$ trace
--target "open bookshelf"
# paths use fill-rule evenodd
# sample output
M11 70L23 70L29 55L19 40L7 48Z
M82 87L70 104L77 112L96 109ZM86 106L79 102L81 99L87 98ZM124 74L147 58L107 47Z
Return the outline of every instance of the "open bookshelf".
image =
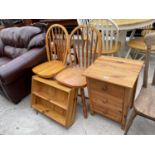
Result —
M32 103L31 103L33 108L59 123L64 126L67 127L71 126L73 124L75 117L76 105L76 101L77 93L76 89L71 88L61 85L57 82L55 80L45 79L41 78L37 76L33 76L32 79L32 89L31 93L32 97Z

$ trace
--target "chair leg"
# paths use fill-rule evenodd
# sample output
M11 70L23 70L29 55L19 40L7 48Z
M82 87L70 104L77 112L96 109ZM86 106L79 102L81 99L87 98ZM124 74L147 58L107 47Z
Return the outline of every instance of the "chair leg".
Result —
M143 59L145 56L145 54L141 54L143 55L139 58L139 60L143 60Z
M82 88L80 88L81 97L82 99L83 113L84 117L87 118L88 117L87 108L86 102L85 99L84 89Z
M125 57L126 58L128 58L131 52L132 48L129 48L129 49Z
M129 119L127 122L127 123L125 127L125 131L124 135L127 135L129 129L133 122L133 121L137 114L134 108L133 109L133 110Z
M155 85L155 72L154 70L153 82L152 80L152 85Z
M148 79L149 66L149 62L150 56L148 51L147 51L145 63L144 76L144 81L143 86L146 88L147 87Z
M135 60L137 58L138 54L136 51L134 58Z
M95 115L95 112L90 109L90 113L92 116Z
M136 29L135 31L134 29L131 33L130 37L129 38L129 42L132 38L133 40L133 38L135 34Z

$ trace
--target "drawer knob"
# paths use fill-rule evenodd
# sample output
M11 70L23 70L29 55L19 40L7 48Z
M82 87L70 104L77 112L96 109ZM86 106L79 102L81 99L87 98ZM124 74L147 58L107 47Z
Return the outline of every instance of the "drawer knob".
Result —
M107 90L107 86L104 85L102 88L103 91L106 91Z
M108 101L107 99L103 99L103 101L104 104L109 102Z

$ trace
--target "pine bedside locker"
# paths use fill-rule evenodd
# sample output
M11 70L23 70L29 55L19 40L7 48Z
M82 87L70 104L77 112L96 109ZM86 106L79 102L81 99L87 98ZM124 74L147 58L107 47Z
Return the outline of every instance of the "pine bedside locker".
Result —
M84 76L86 76L87 83L89 96L90 100L90 109L92 114L96 113L100 114L117 122L121 124L122 129L124 129L125 128L126 120L129 108L132 104L135 92L136 86L137 81L140 73L143 67L144 62L142 61L131 60L122 58L105 56L101 56L84 72Z

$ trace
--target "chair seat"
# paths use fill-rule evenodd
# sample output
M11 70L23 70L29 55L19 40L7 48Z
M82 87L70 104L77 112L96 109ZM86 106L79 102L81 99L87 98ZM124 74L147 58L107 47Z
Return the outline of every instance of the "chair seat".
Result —
M134 106L136 111L140 114L151 119L155 120L155 87L150 85L149 84L147 88L143 88L141 91L140 95L135 102Z
M144 37L140 37L140 38L131 39L128 43L128 46L131 48L137 49L143 51L141 52L146 52L147 51L147 47L144 41ZM155 46L152 46L152 47L151 51L155 51Z
M54 76L65 68L65 65L60 61L55 60L53 61L49 61L41 64L33 68L32 71L39 76L45 78L50 78L54 77Z
M107 50L105 49L103 49L103 45L102 44L102 49L101 53L104 54L112 54L118 52L121 47L121 43L119 41L117 45L116 48L114 43L113 42L112 48ZM107 44L110 46L110 42ZM105 44L104 47L106 47ZM109 47L109 48L110 48L111 47ZM98 51L97 50L97 52L98 52Z
M56 80L62 84L63 84L70 87L81 88L86 86L86 79L84 75L83 77L83 74L85 70L86 69L82 68L76 66L74 67L69 67L64 70L58 74L57 74L55 78L56 78Z

